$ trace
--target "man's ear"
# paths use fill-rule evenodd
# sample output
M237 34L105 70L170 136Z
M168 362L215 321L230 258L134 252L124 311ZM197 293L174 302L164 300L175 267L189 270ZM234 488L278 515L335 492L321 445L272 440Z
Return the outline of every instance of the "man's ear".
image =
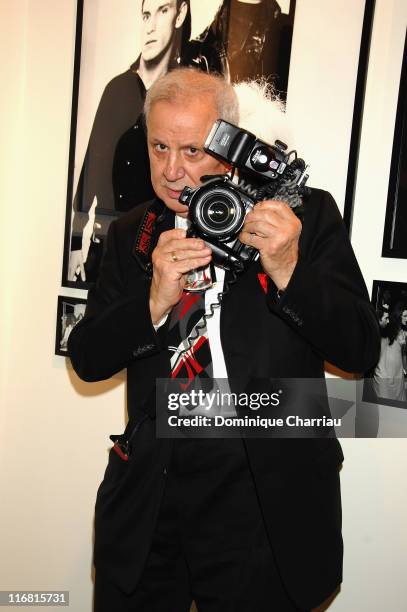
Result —
M185 20L187 14L188 8L188 6L186 2L182 2L179 9L178 14L176 18L175 24L175 28L178 29L182 26Z

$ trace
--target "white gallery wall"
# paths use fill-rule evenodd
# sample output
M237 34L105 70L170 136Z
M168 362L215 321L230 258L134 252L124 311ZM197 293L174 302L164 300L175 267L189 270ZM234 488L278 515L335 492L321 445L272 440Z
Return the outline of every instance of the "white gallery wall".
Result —
M2 72L0 186L0 269L2 284L0 307L0 493L0 590L70 590L70 609L76 612L92 611L92 560L93 510L97 487L106 465L109 433L122 431L125 417L125 389L123 374L110 381L90 385L80 382L64 358L53 356L57 294L61 292L60 284L64 228L76 14L76 0L0 0ZM345 460L342 472L345 551L345 573L342 591L330 609L336 612L402 612L407 609L405 570L407 563L407 440L401 439L343 440ZM380 258L396 105L407 12L406 0L377 0L367 87L352 238L369 290L374 279L407 282L407 261ZM352 0L343 0L344 11L352 11ZM333 117L331 146L335 147L335 122ZM312 0L298 0L303 6L312 5ZM346 53L346 44L337 53ZM65 296L75 292L63 289Z

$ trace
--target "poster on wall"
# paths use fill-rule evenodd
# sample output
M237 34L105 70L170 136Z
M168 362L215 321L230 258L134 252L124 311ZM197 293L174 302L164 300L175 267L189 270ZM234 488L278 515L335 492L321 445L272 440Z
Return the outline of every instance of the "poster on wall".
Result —
M153 197L142 111L146 91L158 76L177 66L192 66L204 71L223 74L234 82L245 79L263 78L271 83L282 99L286 98L296 0L277 1L273 0L208 0L204 3L194 0L142 0L122 2L120 11L106 0L78 0L76 51L65 240L62 285L86 289L96 279L106 243L107 230L112 220Z
M402 258L407 259L407 141L407 31L406 33L397 107L393 143L385 223L382 254L385 257Z
M67 345L69 336L72 330L83 317L85 313L86 304L86 300L81 298L62 296L58 296L56 333L55 338L55 355L68 356L68 347Z
M406 348L407 330L407 283L394 282L375 280L373 284L372 301L375 308L380 328L381 340L381 347L380 358L374 370L366 375L365 382L363 400L368 402L399 407L407 408L407 352Z

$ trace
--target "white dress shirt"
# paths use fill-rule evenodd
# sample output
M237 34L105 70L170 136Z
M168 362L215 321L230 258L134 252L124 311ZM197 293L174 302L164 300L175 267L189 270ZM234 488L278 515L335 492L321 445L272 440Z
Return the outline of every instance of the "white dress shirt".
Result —
M221 308L215 308L213 316L207 319L207 329L210 345L212 358L213 372L213 378L218 379L227 379L227 372L220 337L220 312ZM210 288L205 291L205 313L210 313L209 305L218 301L217 294L223 291L225 270L216 265L216 280ZM188 219L176 215L175 220L175 228L188 229L190 223ZM167 319L167 315L154 326L156 330L164 324ZM208 265L208 274L210 273Z

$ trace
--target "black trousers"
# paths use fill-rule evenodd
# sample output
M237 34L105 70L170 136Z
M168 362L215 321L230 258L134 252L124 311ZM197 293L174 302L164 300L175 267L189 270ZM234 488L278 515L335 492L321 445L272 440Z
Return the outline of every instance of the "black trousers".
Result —
M166 487L144 571L134 593L126 595L96 573L95 590L95 612L188 612L194 599L199 612L250 612L254 611L298 612L285 590L280 578L267 537L252 477L249 469L245 448L241 439L201 440L183 439L174 441L174 450L168 472Z

